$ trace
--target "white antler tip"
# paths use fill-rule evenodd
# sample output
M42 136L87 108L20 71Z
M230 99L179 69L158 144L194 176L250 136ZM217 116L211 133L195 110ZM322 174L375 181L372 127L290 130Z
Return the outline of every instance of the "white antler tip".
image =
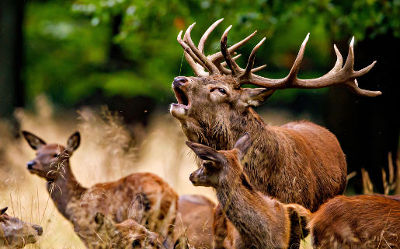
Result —
M354 36L353 36L350 42L350 46L353 47L354 45Z
M310 34L309 32L306 36L306 37L303 42L302 45L303 46L307 43L310 35Z

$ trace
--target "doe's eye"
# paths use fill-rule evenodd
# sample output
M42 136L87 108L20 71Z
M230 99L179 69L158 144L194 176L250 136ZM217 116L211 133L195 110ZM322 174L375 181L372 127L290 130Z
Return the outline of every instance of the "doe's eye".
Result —
M53 154L54 159L55 158L60 156L58 155L60 154L57 153Z

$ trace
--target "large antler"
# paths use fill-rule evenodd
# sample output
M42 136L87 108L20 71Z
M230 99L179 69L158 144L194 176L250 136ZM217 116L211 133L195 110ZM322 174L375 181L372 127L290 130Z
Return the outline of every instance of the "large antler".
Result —
M247 84L251 84L272 89L297 88L310 88L315 89L335 85L344 85L357 94L371 97L380 95L381 91L371 91L359 88L356 78L366 74L375 65L376 60L368 66L358 71L354 71L354 36L350 43L348 56L343 66L343 57L335 45L334 48L337 58L335 65L329 72L319 78L309 79L299 79L297 77L304 54L305 49L309 36L307 35L301 46L297 56L289 73L286 77L279 79L274 79L266 78L253 73L262 69L266 66L264 65L253 69L256 52L266 39L264 38L254 47L250 55L245 69L242 68L234 61L241 55L233 56L236 50L242 46L256 34L256 31L241 41L227 48L227 35L232 26L230 26L226 29L221 38L221 51L207 57L204 53L204 45L209 35L223 19L219 19L209 27L200 40L198 47L195 46L190 36L191 31L195 24L190 25L186 31L183 40L181 39L182 31L178 34L178 41L185 50L185 56L188 62L198 76L206 76L212 74L228 74L238 79L239 85Z

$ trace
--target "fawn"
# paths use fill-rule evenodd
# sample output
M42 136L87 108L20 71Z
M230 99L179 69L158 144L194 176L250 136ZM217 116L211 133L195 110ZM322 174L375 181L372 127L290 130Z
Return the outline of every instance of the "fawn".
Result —
M94 228L95 224L94 219L95 213L100 212L109 217L116 223L120 223L130 218L134 219L137 223L142 224L151 231L159 234L166 239L165 244L173 243L173 225L175 220L178 197L176 193L166 182L156 175L149 173L135 173L113 182L100 183L88 188L83 187L76 179L71 170L69 159L80 144L80 135L78 131L69 137L66 147L58 144L47 144L40 138L27 131L22 131L23 135L31 148L37 151L36 158L27 163L27 167L30 172L44 178L47 182L47 189L54 203L61 214L73 224L75 231L88 248L96 248L99 239Z
M248 133L237 141L232 150L222 150L218 151L210 147L201 144L190 142L186 143L197 155L203 162L199 169L194 172L190 175L190 179L193 184L197 186L210 186L215 188L218 199L224 212L240 234L240 241L235 241L235 248L292 248L299 247L297 240L298 235L292 233L298 231L292 227L294 222L300 223L306 232L305 228L310 214L308 210L297 204L283 204L277 200L264 195L257 191L251 184L240 162L241 157L245 155L251 144ZM293 214L301 219L295 220Z
M40 226L27 223L15 217L10 216L6 213L7 207L0 210L0 248L22 248L28 244L37 243L38 237L42 235L43 231L42 227Z
M249 133L255 139L242 161L246 173L256 189L266 195L272 196L285 203L298 203L315 212L321 204L344 191L346 183L347 167L344 154L336 137L326 129L310 122L292 122L279 127L267 125L253 109L267 100L277 89L294 88L321 88L333 85L343 85L359 95L374 97L380 95L381 91L370 91L359 88L356 78L365 74L374 66L375 62L358 71L354 71L354 39L350 44L348 56L345 63L339 50L334 46L337 59L335 65L327 74L315 79L301 79L297 77L309 36L304 41L288 75L280 79L271 79L254 74L266 66L253 68L257 51L266 38L256 45L249 56L246 68L241 68L236 61L237 56L233 57L235 51L249 41L257 33L255 32L232 46L227 46L228 33L232 26L227 27L221 38L219 52L207 56L204 51L205 43L209 35L224 19L220 19L210 26L201 38L197 47L192 40L191 34L194 24L190 25L182 37L182 30L176 38L183 48L185 57L196 76L192 77L177 76L171 84L178 103L171 104L170 113L180 122L183 132L190 141L204 144L218 150L232 149L235 142L245 133ZM252 84L260 88L247 88L245 84ZM226 223L221 219L216 219L221 224ZM216 230L222 230L215 224Z
M111 248L116 249L133 248L131 249L139 248L156 249L160 249L165 248L162 244L163 238L159 235L157 233L151 232L149 230L132 219L127 219L120 223L116 223L111 219L107 217L101 213L97 213L94 218L94 220L97 225L96 232L102 240L99 240L99 244L98 248L103 247L101 248L107 249Z

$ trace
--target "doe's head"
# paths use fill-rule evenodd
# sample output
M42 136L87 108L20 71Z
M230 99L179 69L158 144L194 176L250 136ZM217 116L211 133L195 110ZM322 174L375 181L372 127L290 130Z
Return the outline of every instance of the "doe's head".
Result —
M197 156L201 159L201 163L199 167L196 171L192 172L189 179L196 186L215 187L219 185L222 179L226 180L228 178L231 180L236 177L241 177L243 173L243 168L240 161L247 152L251 145L251 141L250 137L247 133L239 139L232 150L222 150L218 151L208 146L187 141L187 146L193 150Z
M36 151L36 157L32 160L27 163L27 169L32 173L44 178L49 181L52 181L56 179L65 172L65 167L69 167L69 159L75 150L79 147L80 143L80 133L78 132L73 133L67 140L67 145L65 146L58 144L47 144L44 140L33 134L27 131L22 131L23 136L30 146L30 147Z
M27 244L35 243L43 233L43 230L41 226L31 224L23 221L15 217L10 216L6 213L7 207L0 210L0 247L15 248L23 248Z

